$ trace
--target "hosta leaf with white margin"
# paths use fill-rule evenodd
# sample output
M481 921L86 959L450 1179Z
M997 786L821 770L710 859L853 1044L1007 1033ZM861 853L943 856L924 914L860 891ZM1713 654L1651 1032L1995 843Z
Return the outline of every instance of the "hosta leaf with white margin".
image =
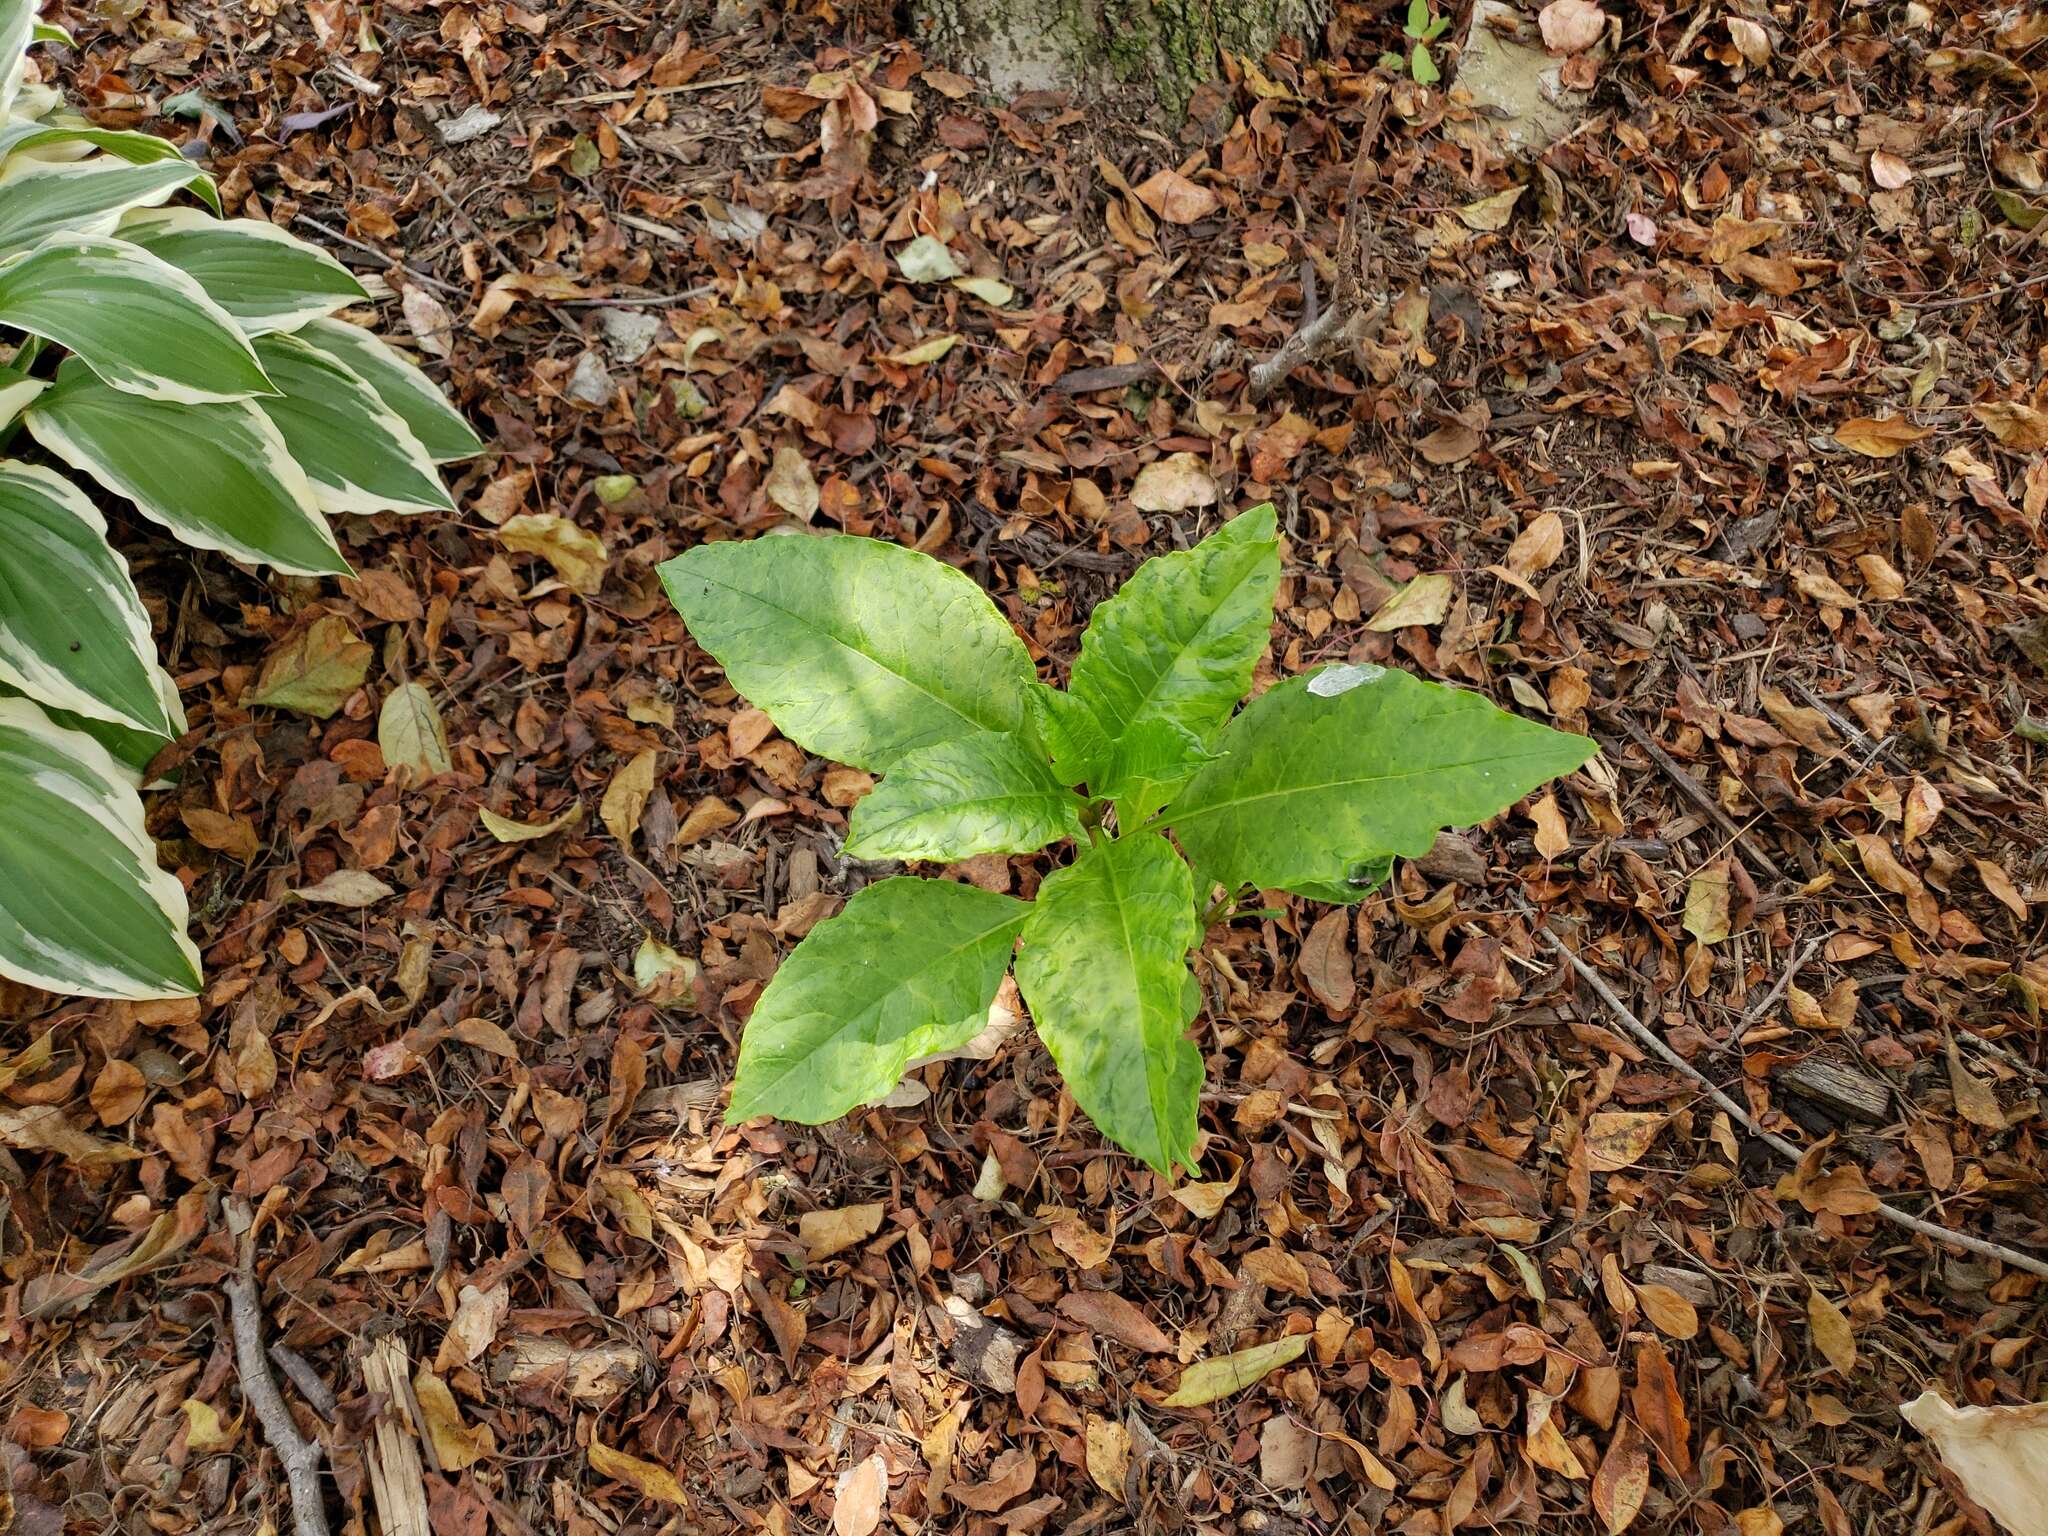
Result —
M1069 680L1072 694L1089 704L1112 741L1133 724L1153 717L1172 720L1206 742L1244 695L1272 628L1272 605L1280 574L1274 512L1270 503L1240 514L1192 549L1147 560L1115 594L1094 610Z
M1340 666L1293 678L1269 690L1232 721L1215 744L1221 758L1202 769L1177 798L1168 821L1201 875L1227 885L1290 888L1341 886L1361 862L1380 856L1420 857L1441 829L1489 819L1547 780L1577 768L1595 752L1594 743L1503 712L1479 695L1422 681L1398 669Z
M42 121L17 117L0 122L0 159L16 153L60 160L62 151L100 149L133 164L181 158L176 144L155 135L129 130L100 129L84 119L67 118Z
M123 218L117 233L190 275L251 337L277 331L293 331L369 296L357 279L328 253L267 222L251 218L221 219L192 208L159 208L134 211Z
M200 985L200 959L185 933L188 903L179 880L158 866L137 791L103 748L89 736L56 726L32 701L0 698L0 974L50 990L113 998L142 999L191 995Z
M45 165L17 160L0 171L0 257L29 248L59 232L111 235L123 214L134 208L159 205L185 186L211 183L205 172L180 158L139 164L103 156L70 164Z
M105 382L123 392L185 403L241 399L270 392L271 385L252 348L232 318L192 278L138 246L110 237L67 233L53 236L32 250L0 265L0 325L39 335L72 351Z
M44 449L135 504L144 515L169 527L183 542L296 574L348 574L350 570L318 508L313 486L291 456L280 433L252 401L189 405L143 399L108 388L75 359L65 360L54 387L39 396L23 415L29 431Z
M11 110L21 90L26 68L26 51L36 34L38 0L0 0L0 115Z
M278 393L254 401L281 434L290 453L312 483L321 510L332 513L452 511L454 507L429 455L400 417L354 372L288 334L258 336L254 348Z
M165 735L174 734L172 718L160 694L152 628L131 582L125 560L107 543L105 519L72 483L44 466L0 461L0 678L47 705Z
M757 1001L743 1034L728 1116L734 1122L765 1114L803 1123L823 1123L890 1092L911 1061L963 1045L983 1030L1030 905L1017 899L946 881L900 877L882 881L855 894L842 912L817 926L785 960Z
M122 769L128 781L149 789L171 781L167 778L153 785L144 779L149 763L189 727L173 679L160 667L156 667L155 677L170 729L142 731L125 724L84 716L43 703L40 707L51 722L59 727L84 733L99 743ZM5 682L0 682L0 698L31 698Z
M51 386L48 380L29 376L13 368L0 365L0 430L10 426L31 403Z
M1033 669L1023 642L973 579L914 550L866 538L797 536L700 545L657 567L694 640L719 661L732 685L791 739L813 753L872 771L885 770L910 751L981 731L1008 732L1020 728Z
M482 451L482 443L465 419L447 401L425 373L382 340L360 326L325 317L294 331L297 338L348 368L371 387L391 410L403 419L437 464L466 459Z
M1074 864L1045 878L1026 923L1016 962L1016 979L1036 1025L1075 1100L1107 1136L1164 1174L1177 1163L1192 1164L1204 1062L1185 1032L1199 1008L1199 992L1186 968L1186 955L1200 937L1191 872L1169 844L1156 833L1138 832L1086 849Z
M1055 779L1040 752L1021 735L980 732L912 751L894 761L883 780L853 810L845 853L863 860L897 859L951 862L982 853L1031 853L1059 839L1081 836L1080 799Z

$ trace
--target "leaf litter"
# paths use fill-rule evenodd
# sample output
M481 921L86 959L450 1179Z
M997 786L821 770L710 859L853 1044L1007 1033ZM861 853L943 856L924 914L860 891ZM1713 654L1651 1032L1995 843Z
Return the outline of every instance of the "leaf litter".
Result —
M413 27L391 10L80 17L77 88L105 125L130 125L202 80L209 111L177 125L240 212L320 240L374 282L382 328L417 345L491 439L449 518L380 519L343 530L362 581L317 591L129 545L194 729L165 755L150 828L189 890L210 984L196 1004L81 1004L5 987L24 1066L6 1079L12 1341L25 1358L5 1446L16 1521L53 1530L67 1502L163 1530L254 1531L285 1494L203 1310L233 1252L213 1192L257 1199L271 1331L326 1391L335 1520L383 1521L363 1341L394 1330L410 1357L422 1498L445 1530L952 1528L1446 1529L1586 1514L1604 1530L1897 1531L2027 1519L2042 1279L1885 1222L1887 1201L2009 1253L2048 1253L2041 1175L2042 989L2031 907L2048 887L2042 781L2043 315L2027 233L2040 217L2039 21L2018 13L1905 7L1901 30L1833 13L1636 16L1562 0L1470 46L1555 78L1524 122L1370 74L1399 19L1340 6L1315 64L1290 44L1210 87L1172 139L1117 105L994 104L965 73L823 9L760 26L614 10L582 28L516 5ZM698 540L833 529L914 543L980 579L1056 678L1092 609L1135 565L1268 498L1285 508L1287 577L1262 684L1321 667L1406 667L1599 739L1604 754L1536 803L1431 852L1354 906L1285 899L1205 942L1203 1172L1172 1187L1102 1148L1027 1035L919 1070L920 1101L819 1128L719 1120L739 1028L788 947L875 876L840 856L847 812L872 782L759 730L653 589L652 566ZM1365 192L1385 316L1355 350L1254 406L1244 379L1334 279L1352 141L1378 89L1397 93ZM1570 944L1668 1046L1804 1155L1788 1165L1633 1034L1550 953L1538 927ZM1048 870L992 855L946 873L1025 896ZM382 87L333 117L345 81L289 63L313 48ZM643 351L608 344L607 308L659 317Z

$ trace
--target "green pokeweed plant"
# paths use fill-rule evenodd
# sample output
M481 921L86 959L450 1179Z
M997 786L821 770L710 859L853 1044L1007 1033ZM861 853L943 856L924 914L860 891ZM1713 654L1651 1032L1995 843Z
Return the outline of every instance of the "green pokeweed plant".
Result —
M1043 880L1033 903L949 881L894 877L866 886L792 951L757 1001L744 1031L728 1115L823 1123L888 1092L913 1060L959 1047L982 1030L1012 958L1019 990L1073 1097L1107 1137L1163 1173L1192 1163L1204 1062L1188 1034L1202 996L1187 961L1209 921L1228 915L1246 892L1279 888L1325 902L1354 902L1387 877L1394 857L1424 854L1442 828L1486 819L1591 755L1592 743L1503 712L1482 697L1374 665L1329 665L1275 684L1238 712L1270 637L1280 565L1274 510L1268 504L1239 515L1192 549L1152 559L1092 614L1065 692L1040 682L1023 641L975 581L924 554L856 536L784 537L701 545L659 567L670 598L736 689L808 751L883 775L852 811L844 852L855 859L945 862L1074 842L1075 857Z
M436 465L475 454L481 443L423 373L368 331L335 316L369 294L335 259L262 220L223 217L213 180L164 138L101 128L65 110L57 90L27 80L29 45L66 35L37 21L34 0L0 0L0 975L55 991L134 999L192 994L202 980L181 883L159 868L139 793L142 768L187 727L176 688L157 662L150 619L85 483L129 505L191 546L301 575L348 574L328 514L453 509Z

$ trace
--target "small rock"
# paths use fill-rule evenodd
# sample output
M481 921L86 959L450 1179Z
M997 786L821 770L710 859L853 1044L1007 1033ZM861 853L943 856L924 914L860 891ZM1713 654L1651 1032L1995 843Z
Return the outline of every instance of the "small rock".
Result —
M616 364L629 365L637 362L650 348L661 331L662 321L657 317L641 311L608 308L603 313L601 324L606 352Z
M576 402L594 406L604 405L611 396L612 380L599 354L595 350L584 352L577 360L565 390L567 397Z
M1532 159L1570 131L1586 112L1591 93L1569 89L1563 82L1565 59L1546 52L1532 18L1500 0L1475 0L1452 86L1468 95L1476 112L1472 119L1449 127L1452 138L1511 160ZM1604 54L1604 43L1592 51L1595 58Z

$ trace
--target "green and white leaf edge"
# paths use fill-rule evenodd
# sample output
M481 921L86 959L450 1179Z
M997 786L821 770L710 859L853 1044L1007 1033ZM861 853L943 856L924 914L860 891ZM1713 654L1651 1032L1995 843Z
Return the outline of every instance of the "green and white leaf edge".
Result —
M46 990L128 1000L192 996L201 985L201 956L186 934L188 904L181 882L158 866L137 790L105 749L89 735L56 725L29 699L0 698L0 775L9 791L0 801L0 972Z
M258 338L256 352L280 393L253 401L283 437L288 452L308 477L321 510L332 515L455 510L430 455L405 422L365 381L344 365L292 335L277 333Z
M162 737L182 731L182 714L163 700L151 624L131 581L125 559L106 539L106 523L97 508L69 481L46 466L0 460L0 570L6 570L14 601L0 604L0 679L49 706ZM49 594L40 612L63 623L60 633L31 633L26 599L33 590ZM89 668L114 677L120 691L112 700L85 687L79 677Z
M174 256L189 264L193 276L252 338L272 332L296 332L370 296L353 274L327 252L267 221L247 218L222 219L186 206L134 210L121 218L117 234L170 261ZM462 417L446 405L425 375L417 375L417 389L434 400L441 413L459 423ZM466 457L482 448L472 432L468 452L454 457Z
M436 464L459 461L480 454L483 444L461 413L454 409L422 370L373 333L360 326L324 316L294 330L295 337L344 366L370 386L396 415L403 419Z

